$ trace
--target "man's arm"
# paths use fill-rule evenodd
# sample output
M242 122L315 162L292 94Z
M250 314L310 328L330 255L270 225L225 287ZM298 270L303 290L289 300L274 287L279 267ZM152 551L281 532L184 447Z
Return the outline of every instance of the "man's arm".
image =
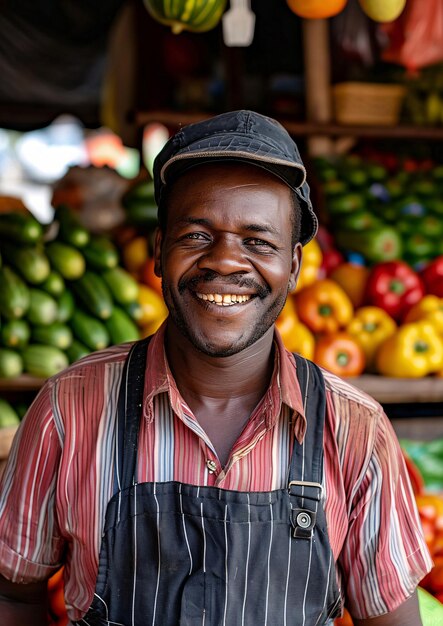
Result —
M422 626L422 622L420 616L417 592L415 590L414 594L403 603L395 610L382 616L368 619L360 620L353 618L354 626Z
M2 626L47 626L48 621L47 616L47 581L27 584L17 584L11 582L0 575L0 608L1 622Z

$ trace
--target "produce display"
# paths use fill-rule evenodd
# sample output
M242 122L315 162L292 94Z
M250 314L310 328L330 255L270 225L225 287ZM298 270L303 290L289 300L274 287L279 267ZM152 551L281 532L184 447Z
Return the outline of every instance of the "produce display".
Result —
M142 327L156 320L157 324L166 316L158 309L146 315L146 287L140 288L136 279L120 265L119 251L110 238L90 233L81 223L74 212L63 206L57 209L54 222L49 229L44 227L26 210L19 212L4 212L0 214L0 238L1 256L0 279L0 378L13 378L25 373L44 378L54 375L69 364L92 351L101 349L111 345L135 340L144 335Z
M316 159L315 166L324 206L324 221L328 224L337 246L346 256L357 255L367 264L401 259L416 268L420 268L434 258L443 254L443 203L441 196L443 185L443 166L434 164L430 161L418 162L412 159L401 160L391 155L378 155L376 160L365 159L358 155L350 155L336 159Z

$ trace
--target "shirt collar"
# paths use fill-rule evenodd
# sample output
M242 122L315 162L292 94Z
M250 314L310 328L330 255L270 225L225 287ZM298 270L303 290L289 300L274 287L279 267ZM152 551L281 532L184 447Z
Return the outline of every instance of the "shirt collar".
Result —
M280 413L281 403L286 404L292 411L292 418L295 436L300 443L302 442L306 431L306 419L302 395L296 372L296 365L293 355L285 349L279 333L275 330L274 340L275 350L274 368L270 384L261 404L265 411L266 428L273 426ZM164 343L166 320L153 336L148 346L148 361L156 363L156 367L146 369L144 395L144 414L149 423L154 419L153 406L153 400L156 395L164 392L168 393L172 408L178 416L182 418L184 402L178 390L167 361Z

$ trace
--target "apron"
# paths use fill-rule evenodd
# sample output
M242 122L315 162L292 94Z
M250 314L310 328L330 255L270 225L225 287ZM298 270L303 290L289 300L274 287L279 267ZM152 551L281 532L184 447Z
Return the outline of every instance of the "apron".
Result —
M125 363L118 404L116 447L116 480L118 490L108 503L99 560L99 567L94 598L87 614L75 624L99 626L321 626L341 614L341 599L336 580L335 565L327 534L325 514L322 506L323 432L325 409L325 391L323 377L317 366L296 355L297 373L306 404L307 432L302 445L295 440L287 488L266 492L240 492L212 487L202 487L176 482L136 483L137 442L143 395L147 347L147 340L134 343Z

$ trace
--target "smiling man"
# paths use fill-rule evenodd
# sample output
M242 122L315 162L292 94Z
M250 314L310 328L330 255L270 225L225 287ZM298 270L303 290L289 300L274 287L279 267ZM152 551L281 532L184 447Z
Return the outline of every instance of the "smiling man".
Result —
M279 123L250 111L237 111L185 127L168 142L156 159L154 173L160 224L156 237L156 273L160 276L170 317L154 336L134 344L113 347L83 359L47 382L22 423L3 479L0 504L0 610L4 625L45 624L45 580L64 563L66 601L71 622L78 624L140 626L317 626L332 623L346 603L357 626L420 626L416 587L431 565L398 442L380 406L369 396L285 349L273 325L299 275L303 246L316 234L317 220L310 204L306 173L295 144Z

